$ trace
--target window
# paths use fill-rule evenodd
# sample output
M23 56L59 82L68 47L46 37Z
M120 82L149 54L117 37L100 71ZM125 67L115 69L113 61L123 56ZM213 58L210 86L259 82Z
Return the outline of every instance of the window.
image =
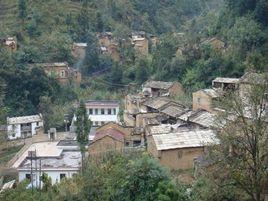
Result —
M182 158L182 153L183 155L182 151L178 151L178 156L177 154L178 158L178 159Z
M112 112L110 108L108 110L108 115L111 115Z
M105 111L102 107L101 112L101 114L104 115L105 113Z
M116 113L116 109L114 107L113 112L114 116Z
M95 123L95 126L98 126L99 124L99 122L97 120Z
M27 177L25 178L31 181L31 174L26 174L25 176Z
M66 174L65 173L61 173L63 174L60 174L60 180L61 180L65 178L66 178Z
M98 109L95 109L95 115L98 115Z
M92 115L93 113L93 109L89 109L89 115Z
M61 71L61 77L64 77L65 76L65 72L63 71Z
M129 142L125 142L125 146L127 147L131 144Z
M198 98L197 100L198 104L200 104L201 98Z
M141 144L141 140L134 140L133 143L134 148L136 146L140 146Z
M101 125L104 125L106 123L103 121L102 120Z

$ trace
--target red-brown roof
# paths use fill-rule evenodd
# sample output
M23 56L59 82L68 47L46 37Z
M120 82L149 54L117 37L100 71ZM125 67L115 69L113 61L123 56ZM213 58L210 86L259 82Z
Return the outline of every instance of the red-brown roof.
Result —
M93 140L93 142L98 140L106 136L109 136L115 139L115 140L122 141L123 143L124 139L124 133L116 129L112 128L110 128L96 132L95 136Z

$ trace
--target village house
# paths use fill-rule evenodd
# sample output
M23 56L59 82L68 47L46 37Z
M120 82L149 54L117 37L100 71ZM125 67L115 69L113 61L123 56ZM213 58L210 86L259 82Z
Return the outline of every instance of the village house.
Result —
M215 89L202 89L193 93L192 97L193 97L192 109L195 110L202 109L206 110L210 112L214 112L213 111L216 106L216 103L222 95L223 95L222 90L213 88Z
M167 128L170 130L165 129L158 129L156 133L152 132L147 138L147 143L148 141L147 148L148 152L154 156L163 166L167 167L172 170L186 169L190 169L194 167L194 160L198 157L204 154L206 147L212 144L220 144L213 130L205 129L191 129L193 130L185 129L187 130L177 129L179 130Z
M149 42L147 38L146 39L146 35L145 32L132 32L131 37L131 42L135 50L142 55L148 55L149 51Z
M87 113L89 117L89 118L92 122L92 125L97 127L105 124L109 122L119 122L119 115L118 117L119 109L119 101L115 100L89 100L85 102Z
M137 130L132 127L128 127L120 125L114 122L110 122L106 124L97 128L95 132L93 140L90 144L88 149L89 151L89 155L96 158L109 153L114 152L123 152L127 150L125 149L129 149L137 147L144 145L144 137L142 132L138 132Z
M183 114L176 117L184 123L187 128L192 128L209 129L207 128L213 129L217 129L219 125L217 124L219 124L216 120L216 114L211 113L205 110L200 109L195 111L190 110Z
M167 96L180 96L184 95L184 91L182 85L178 82L176 81L172 82L154 81L148 81L143 84L142 89L143 93L148 93L148 95L152 97Z
M49 76L53 77L57 80L58 80L61 85L67 85L71 84L79 86L81 82L82 78L81 73L76 69L70 68L67 62L63 62L61 63L47 63L35 64L35 66L38 66L44 69L45 73Z
M113 36L112 32L102 32L97 35L99 42L100 46L100 50L102 54L106 54L110 55L113 60L118 61L120 60L120 55L118 49L118 43L114 37Z
M1 39L0 40L5 47L7 47L10 52L10 53L14 53L17 49L17 43L15 39L16 38L10 37Z
M86 54L87 43L73 43L71 51L72 49L72 52L71 52L73 56L77 59L84 59Z
M29 187L33 187L42 188L43 183L40 179L45 172L51 179L53 185L60 182L65 178L70 178L79 173L81 166L81 161L82 157L80 151L72 150L66 150L57 146L58 142L41 142L32 144L25 152L24 151L15 163L11 166L18 171L19 183L26 179L30 181Z
M39 115L23 116L17 117L7 118L7 138L10 140L14 140L14 139L31 137L34 135L36 135L38 131L39 130L43 129L43 118L41 114L37 114Z
M212 82L212 87L214 88L221 89L223 91L231 91L229 90L233 91L239 88L239 80L241 79L237 78L230 78L219 77L215 78Z

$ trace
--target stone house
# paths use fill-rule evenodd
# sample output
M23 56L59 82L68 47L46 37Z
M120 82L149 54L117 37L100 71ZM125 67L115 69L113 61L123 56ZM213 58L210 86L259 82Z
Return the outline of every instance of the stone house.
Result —
M213 112L214 107L215 109L215 104L218 99L223 95L221 90L215 89L202 89L198 91L197 91L192 94L193 99L192 108L194 110L202 109L206 110L210 112Z
M87 43L73 43L71 51L72 55L77 59L84 59L86 54Z
M34 135L36 135L38 130L41 129L43 129L43 118L41 114L37 114L39 115L23 116L17 117L7 118L7 138L10 140L14 140L14 139L31 137Z
M57 80L58 80L61 85L69 85L71 84L79 86L82 80L82 77L80 72L76 69L70 68L67 62L63 62L61 63L49 63L35 64L38 66L42 67L47 75L53 77Z
M154 81L148 81L144 83L142 87L142 91L148 93L150 97L167 96L177 96L184 95L184 90L182 86L179 82L176 81L172 82Z
M194 167L194 160L198 157L204 153L206 146L213 144L219 144L219 142L216 138L215 132L211 130L197 129L191 130L178 130L155 134L153 133L147 137L148 141L147 149L150 154L159 160L160 164L172 170L186 169L190 169Z

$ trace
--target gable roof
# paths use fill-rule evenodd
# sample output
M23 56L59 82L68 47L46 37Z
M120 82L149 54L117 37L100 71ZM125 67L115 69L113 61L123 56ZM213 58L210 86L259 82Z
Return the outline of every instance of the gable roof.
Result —
M216 125L215 121L216 119L216 115L204 110L198 110L196 111L189 111L184 114L183 114L180 116L178 118L184 121L187 121L198 124L202 126L208 128L217 126Z
M221 92L220 94L219 90L213 89L201 89L200 91L204 92L205 94L213 98L216 98L221 96Z
M146 107L150 107L154 109L159 109L170 102L171 102L171 100L167 98L163 97L157 97L155 98L151 98L144 102L143 101L143 105L148 106Z
M182 115L184 113L188 110L185 106L175 102L170 102L168 103L161 108L161 112L168 115L168 116L175 117Z
M164 150L175 149L186 148L199 147L203 147L210 144L219 144L219 140L217 139L214 131L212 130L192 130L190 131L180 131L173 133L163 134L157 135L153 135L153 137L157 150Z
M108 136L118 141L123 142L124 142L124 133L116 129L112 128L107 128L107 129L99 131L97 131L94 138L92 143L105 137Z

